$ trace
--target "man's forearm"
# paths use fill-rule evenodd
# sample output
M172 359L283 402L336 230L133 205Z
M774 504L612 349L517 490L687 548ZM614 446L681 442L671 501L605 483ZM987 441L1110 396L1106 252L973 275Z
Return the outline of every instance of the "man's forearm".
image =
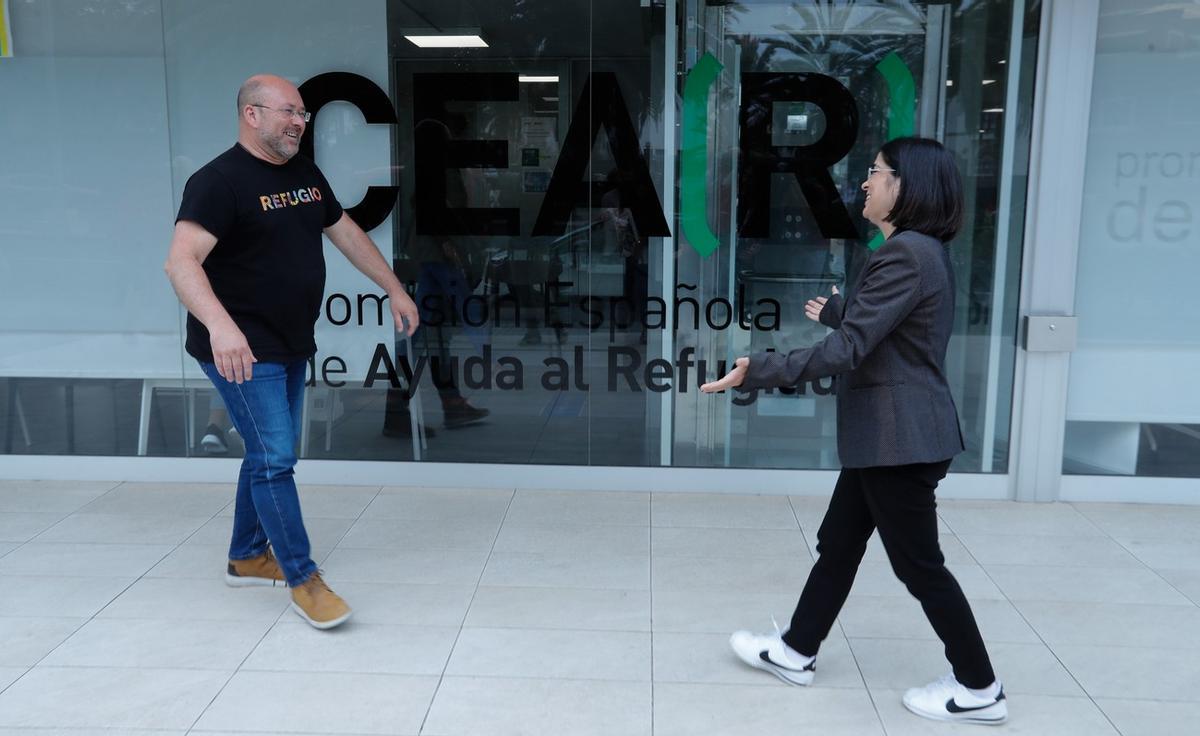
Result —
M231 317L217 298L201 265L188 257L168 261L165 268L169 279L177 295L184 307L211 331L215 328L234 323Z
M398 330L404 330L411 336L420 323L419 313L410 297L394 274L390 265L367 234L348 216L348 215L344 214L337 223L324 230L331 241L356 268L383 289L390 299L390 307Z
M377 247L366 233L359 230L341 249L346 258L361 272L389 294L403 291L403 287Z

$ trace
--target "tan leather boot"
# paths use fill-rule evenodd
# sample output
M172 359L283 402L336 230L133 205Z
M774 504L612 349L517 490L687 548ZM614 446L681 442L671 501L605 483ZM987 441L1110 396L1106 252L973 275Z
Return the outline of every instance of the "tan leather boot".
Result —
M352 612L346 602L328 587L318 571L303 583L291 589L292 601L291 608L315 628L324 630L338 626L349 618Z
M286 585L285 577L269 546L264 553L257 557L244 560L230 560L227 567L226 582L230 587L264 586L282 586Z

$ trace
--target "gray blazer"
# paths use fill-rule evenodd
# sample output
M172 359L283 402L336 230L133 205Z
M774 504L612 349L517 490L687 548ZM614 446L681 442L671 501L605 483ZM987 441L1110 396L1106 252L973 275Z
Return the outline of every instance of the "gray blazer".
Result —
M787 353L767 352L752 354L743 388L789 387L820 377L835 376L838 417L837 437L840 460L846 468L902 465L947 460L965 449L955 406L945 375L944 362L953 324L955 295L954 280L946 246L936 239L910 230L896 233L868 258L856 286L845 299L833 295L821 311L821 322L835 330L817 344Z

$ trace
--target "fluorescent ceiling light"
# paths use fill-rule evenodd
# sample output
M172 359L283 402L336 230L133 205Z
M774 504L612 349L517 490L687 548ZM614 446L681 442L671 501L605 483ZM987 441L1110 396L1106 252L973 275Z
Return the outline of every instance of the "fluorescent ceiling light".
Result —
M954 81L952 80L946 80L946 87L950 87L954 86Z
M994 79L986 79L982 80L982 85L990 85L995 83L997 81Z
M488 44L478 35L433 35L425 34L421 35L414 34L405 36L405 38L420 48L487 48Z
M519 82L524 83L557 83L559 79L558 75L549 76L527 75L519 75Z
M983 113L1003 113L1005 109L1001 108L991 108L982 110Z

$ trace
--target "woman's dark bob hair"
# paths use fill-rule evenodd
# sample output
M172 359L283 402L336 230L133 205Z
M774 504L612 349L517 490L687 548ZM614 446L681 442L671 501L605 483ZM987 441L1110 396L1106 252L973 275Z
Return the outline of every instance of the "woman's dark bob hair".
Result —
M961 227L963 216L963 202L961 176L951 153L935 140L917 137L904 137L890 140L879 150L886 165L895 170L895 174L900 180L900 190L896 203L886 219L899 231L912 230L947 242L953 239Z

